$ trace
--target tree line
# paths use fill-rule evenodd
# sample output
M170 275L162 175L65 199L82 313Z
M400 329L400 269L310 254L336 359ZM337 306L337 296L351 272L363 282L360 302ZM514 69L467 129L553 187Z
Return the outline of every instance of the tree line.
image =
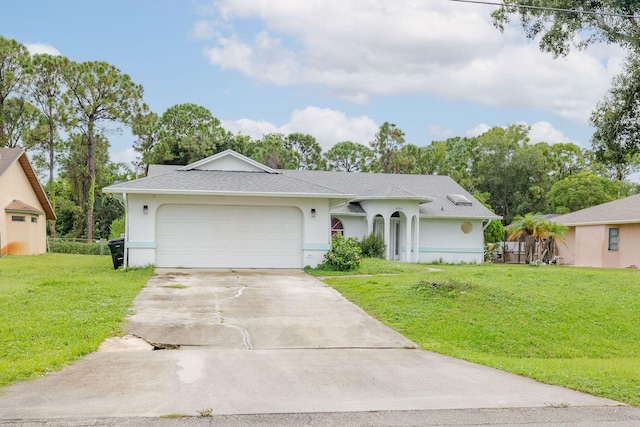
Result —
M110 223L123 215L122 205L99 190L117 180L127 180L144 173L149 164L187 164L230 148L272 168L390 173L448 175L510 223L515 216L532 212L565 213L629 195L639 190L627 180L640 164L635 154L620 159L571 144L530 143L528 126L516 124L505 128L495 127L477 137L456 137L421 146L405 142L405 133L394 123L384 122L368 145L340 140L325 152L312 135L297 133L288 134L272 133L256 139L226 131L219 120L205 107L188 103L175 105L160 114L150 111L143 101L143 88L119 69L104 62L75 62L60 56L30 55L24 45L0 36L0 147L21 147L28 151L36 169L45 180L45 188L59 218L50 228L50 236L95 238L108 236ZM108 154L109 138L120 127L130 128L134 136L133 147L139 155L136 170L111 161Z

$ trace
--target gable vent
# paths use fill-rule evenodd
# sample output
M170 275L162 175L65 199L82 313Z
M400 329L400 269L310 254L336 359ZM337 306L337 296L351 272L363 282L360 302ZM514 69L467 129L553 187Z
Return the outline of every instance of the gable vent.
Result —
M472 206L472 203L466 196L458 194L448 194L447 197L450 201L456 205L467 206Z

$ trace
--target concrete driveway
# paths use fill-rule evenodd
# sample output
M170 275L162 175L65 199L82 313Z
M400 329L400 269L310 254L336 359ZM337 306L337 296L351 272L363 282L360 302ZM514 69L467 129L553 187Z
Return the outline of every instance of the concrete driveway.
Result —
M495 408L606 407L616 402L537 382L514 375L421 350L410 341L381 324L318 280L299 271L231 270L159 270L135 300L126 331L145 340L130 337L106 341L101 350L58 372L37 380L8 387L0 398L0 419L24 419L159 416L173 414L195 415L210 408L214 414L261 414Z

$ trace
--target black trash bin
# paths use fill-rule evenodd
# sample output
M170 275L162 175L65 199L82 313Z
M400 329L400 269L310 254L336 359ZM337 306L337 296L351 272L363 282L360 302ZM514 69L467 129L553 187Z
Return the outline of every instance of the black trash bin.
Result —
M124 238L119 238L115 239L108 240L108 245L111 253L114 269L120 268L123 264L124 258Z

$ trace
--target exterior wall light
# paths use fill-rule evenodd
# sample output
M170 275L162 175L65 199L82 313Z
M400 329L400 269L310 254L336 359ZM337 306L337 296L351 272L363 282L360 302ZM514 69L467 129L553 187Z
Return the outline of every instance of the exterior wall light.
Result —
M144 205L143 208L143 212L144 214L148 214L148 205Z
M317 209L313 208L311 210L311 215L312 217L316 217L316 210Z

